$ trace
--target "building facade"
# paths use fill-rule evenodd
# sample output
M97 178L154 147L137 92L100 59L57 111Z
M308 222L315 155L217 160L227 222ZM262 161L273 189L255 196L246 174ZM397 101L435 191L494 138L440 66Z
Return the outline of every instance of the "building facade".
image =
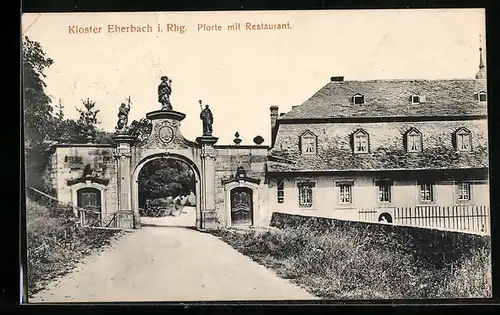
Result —
M273 142L268 159L269 197L270 207L276 211L317 215L354 220L359 219L359 209L375 210L379 213L387 213L390 221L396 207L489 205L488 170L488 152L486 83L485 79L459 80L400 80L344 81L342 77L332 77L331 81L304 103L283 114L278 114L278 107L271 107L271 119Z

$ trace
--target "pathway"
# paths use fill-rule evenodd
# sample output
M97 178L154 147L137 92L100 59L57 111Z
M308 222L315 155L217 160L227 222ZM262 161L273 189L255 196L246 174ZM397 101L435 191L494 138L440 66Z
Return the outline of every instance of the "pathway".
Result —
M275 275L275 273L254 262L214 236L181 226L156 227L146 226L121 237L113 246L91 257L74 272L65 276L59 281L50 285L47 289L35 295L29 302L108 302L169 301L201 301L216 300L220 301L249 300L293 300L316 299L306 291ZM173 222L185 222L186 218L170 218ZM168 218L157 218L166 225L181 225L165 223Z

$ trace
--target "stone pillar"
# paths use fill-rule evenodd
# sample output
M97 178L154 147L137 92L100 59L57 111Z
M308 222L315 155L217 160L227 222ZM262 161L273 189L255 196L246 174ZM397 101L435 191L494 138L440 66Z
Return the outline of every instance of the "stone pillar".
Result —
M116 144L114 156L117 162L118 204L118 211L122 211L118 217L119 221L118 226L122 228L140 228L140 217L138 212L131 213L132 207L131 200L132 196L131 191L131 144L134 140L133 136L117 134L113 138Z
M218 137L207 136L197 137L196 142L201 145L201 200L200 208L202 213L201 220L201 229L212 229L217 228L218 224L216 220L218 216L215 210L215 153L214 144L218 141Z

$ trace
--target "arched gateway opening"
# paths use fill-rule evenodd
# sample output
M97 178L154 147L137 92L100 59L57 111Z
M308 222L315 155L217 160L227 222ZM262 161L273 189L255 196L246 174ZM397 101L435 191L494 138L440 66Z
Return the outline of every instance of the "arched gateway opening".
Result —
M144 159L138 164L133 173L132 184L132 208L139 213L142 225L163 226L177 226L201 228L200 219L201 218L200 201L200 174L195 164L190 160L182 155L170 154L155 154Z

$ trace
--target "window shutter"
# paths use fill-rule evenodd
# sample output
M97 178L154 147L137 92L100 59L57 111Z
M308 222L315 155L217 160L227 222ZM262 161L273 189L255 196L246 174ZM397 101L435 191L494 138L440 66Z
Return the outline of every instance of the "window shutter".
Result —
M477 94L474 94L474 100L477 101L479 100L479 94L475 93Z
M420 104L421 103L425 103L426 101L426 97L424 96L420 96L419 99Z

